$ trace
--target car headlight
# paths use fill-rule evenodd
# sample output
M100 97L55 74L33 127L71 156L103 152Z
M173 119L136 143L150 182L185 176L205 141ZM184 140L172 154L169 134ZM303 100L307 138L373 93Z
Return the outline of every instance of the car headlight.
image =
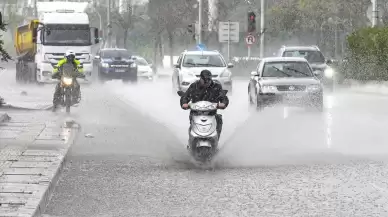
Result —
M328 78L332 78L334 75L334 70L331 68L327 68L324 72L325 76Z
M72 78L64 77L63 76L62 81L63 83L68 86L72 84L73 80Z
M312 85L311 85L307 87L307 90L310 91L317 91L321 89L321 86L316 84Z
M102 63L101 66L105 68L108 68L109 66L109 64L107 63Z
M278 91L277 90L276 86L269 85L265 85L264 87L263 85L261 89L263 93L274 92Z
M133 63L129 66L132 68L136 68L137 64L136 66L136 63Z
M220 77L227 77L231 76L231 72L228 70L226 70L220 74Z

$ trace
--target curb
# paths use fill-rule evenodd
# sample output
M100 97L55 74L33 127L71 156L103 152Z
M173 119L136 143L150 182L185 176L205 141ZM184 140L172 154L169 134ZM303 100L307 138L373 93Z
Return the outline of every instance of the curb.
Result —
M7 113L3 113L1 114L0 115L0 123L7 122L11 119L10 115L9 117Z
M54 175L40 200L38 205L30 216L33 217L38 217L42 216L46 208L50 201L52 194L54 191L58 181L62 173L67 161L67 158L69 151L76 140L76 139L79 134L81 128L80 125L74 122L65 122L65 128L69 129L71 131L69 132L70 136L69 139L67 143L67 148L64 153L61 161L56 170Z

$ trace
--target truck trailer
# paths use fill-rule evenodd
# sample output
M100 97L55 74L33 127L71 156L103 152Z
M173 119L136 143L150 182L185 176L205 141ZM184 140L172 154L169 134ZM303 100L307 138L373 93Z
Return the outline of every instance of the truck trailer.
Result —
M16 81L20 83L52 83L56 81L51 78L53 68L64 55L67 50L73 50L76 54L76 58L82 62L86 79L92 75L93 65L92 47L99 42L98 29L90 26L89 17L85 11L89 3L80 2L38 2L38 6L37 4L39 19L28 19L25 25L17 27L15 38L15 46L17 55L16 72Z

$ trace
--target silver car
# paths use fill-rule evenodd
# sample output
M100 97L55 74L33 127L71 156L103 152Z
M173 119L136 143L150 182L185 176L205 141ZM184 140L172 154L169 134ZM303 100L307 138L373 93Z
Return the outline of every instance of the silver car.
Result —
M323 108L323 86L320 80L316 76L319 72L313 72L311 66L305 58L293 57L273 57L262 59L258 65L256 71L251 72L251 78L249 82L248 91L249 101L251 105L255 105L259 109L278 103L283 103L296 106L311 106L322 112Z

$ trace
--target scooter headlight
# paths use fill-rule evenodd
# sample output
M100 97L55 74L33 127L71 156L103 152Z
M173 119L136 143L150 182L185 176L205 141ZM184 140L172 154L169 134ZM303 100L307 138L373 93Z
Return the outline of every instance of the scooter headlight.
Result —
M67 77L63 77L62 80L63 84L67 85L65 86L70 86L72 84L73 80L72 78Z

